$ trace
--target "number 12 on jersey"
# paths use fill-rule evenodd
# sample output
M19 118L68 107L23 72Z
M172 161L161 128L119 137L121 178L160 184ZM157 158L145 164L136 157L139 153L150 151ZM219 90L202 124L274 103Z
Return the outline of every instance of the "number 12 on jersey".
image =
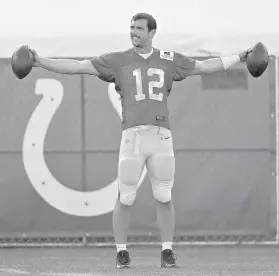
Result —
M163 93L155 94L153 90L154 87L158 88L162 88L164 84L164 71L161 69L154 68L150 68L146 71L148 76L158 75L159 77L159 81L149 81L148 86L149 94L149 98L153 100L162 101L163 99ZM135 76L136 80L136 89L137 93L135 96L136 101L140 101L146 99L146 95L143 93L142 78L142 73L140 68L133 70L133 76Z

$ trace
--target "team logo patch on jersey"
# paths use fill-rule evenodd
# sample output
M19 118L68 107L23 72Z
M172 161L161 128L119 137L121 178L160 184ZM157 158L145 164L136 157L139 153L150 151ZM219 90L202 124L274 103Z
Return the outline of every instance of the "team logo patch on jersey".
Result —
M162 121L167 122L168 120L168 118L164 116L157 115L156 118L157 121Z
M160 50L160 57L161 59L165 59L168 60L173 61L174 55L174 53L173 52Z

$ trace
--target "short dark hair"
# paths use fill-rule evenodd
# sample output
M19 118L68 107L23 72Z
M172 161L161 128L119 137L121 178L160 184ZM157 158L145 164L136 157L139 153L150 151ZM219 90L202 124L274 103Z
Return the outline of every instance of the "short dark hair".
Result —
M145 13L138 13L132 17L132 20L135 21L140 19L144 19L147 20L147 26L149 31L153 30L154 28L156 31L157 27L157 23L153 16L149 14Z

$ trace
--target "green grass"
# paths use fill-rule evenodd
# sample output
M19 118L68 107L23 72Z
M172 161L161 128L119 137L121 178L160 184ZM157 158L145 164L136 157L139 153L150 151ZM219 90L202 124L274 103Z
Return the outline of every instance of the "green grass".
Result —
M36 248L0 249L0 276L22 275L39 276L84 276L105 275L109 276L118 275L186 275L194 276L203 275L220 275L224 276L233 275L238 276L275 275L279 275L279 247L275 246L252 246L180 246L174 247L174 251L178 257L179 269L164 269L160 268L160 249L158 246L154 247L131 247L129 250L132 261L130 269L118 270L115 267L115 262L116 252L115 248Z

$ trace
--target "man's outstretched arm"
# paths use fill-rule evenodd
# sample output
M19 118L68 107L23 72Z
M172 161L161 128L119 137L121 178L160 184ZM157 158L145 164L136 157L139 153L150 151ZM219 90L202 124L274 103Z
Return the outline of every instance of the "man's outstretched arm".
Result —
M241 62L246 62L247 56L250 51L250 49L249 49L241 53L229 56L220 57L216 58L211 58L203 61L199 61L197 60L194 67L192 71L189 72L189 75L196 75L209 74L221 71L223 71Z
M34 67L38 67L43 68L49 71L62 74L86 74L98 76L100 75L93 65L90 60L86 60L80 61L72 59L52 59L39 56L35 50L31 49L30 51L32 52L34 59Z

